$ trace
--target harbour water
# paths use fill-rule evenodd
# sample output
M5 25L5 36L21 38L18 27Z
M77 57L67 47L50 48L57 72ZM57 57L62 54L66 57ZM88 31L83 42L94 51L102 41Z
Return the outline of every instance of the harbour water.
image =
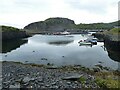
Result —
M78 42L80 41L78 40L84 40L90 36L88 34L70 35L39 35L39 34L31 37L20 40L11 41L3 42L3 48L2 53L0 53L1 58L2 56L2 61L13 61L26 63L45 64L52 64L57 66L72 65L81 65L87 67L93 67L97 64L100 64L106 67L113 68L111 69L116 69L118 68L118 64L119 62L113 59L112 60L108 54L108 52L104 46L104 42L97 42L97 45L84 45L80 46Z

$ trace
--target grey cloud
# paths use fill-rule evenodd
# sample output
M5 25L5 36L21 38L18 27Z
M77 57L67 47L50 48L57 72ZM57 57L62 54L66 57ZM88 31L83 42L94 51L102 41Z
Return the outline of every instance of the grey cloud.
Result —
M104 0L98 0L98 3L97 0L88 0L90 1L85 0L86 2L85 4L84 0L65 0L65 4L66 2L70 7L74 9L83 10L88 11L86 12L96 13L100 14L101 12L101 14L106 13L107 9L109 5L114 4L115 5L114 1L115 3L115 1L117 2L117 0L110 1L112 0L109 0L109 2Z
M41 12L46 10L49 9L49 3L46 2L46 0L12 0L14 1L10 1L12 2L10 3L6 1L4 4L0 4L0 8L2 8L2 10L0 12L3 13L21 13L34 12L32 13L37 12L41 11Z

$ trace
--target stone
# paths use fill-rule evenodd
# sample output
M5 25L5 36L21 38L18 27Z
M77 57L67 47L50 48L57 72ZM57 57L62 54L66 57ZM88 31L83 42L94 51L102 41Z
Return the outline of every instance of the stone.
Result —
M35 81L35 78L31 78L30 81Z
M8 84L12 81L5 81L7 82L3 82L3 84Z
M79 78L83 76L84 75L73 75L75 76L70 76L62 78L64 80L70 80L75 81L79 79Z
M92 80L95 79L94 76L89 75L88 78L88 79Z
M25 83L30 81L32 79L28 77L24 77L23 82Z
M44 86L49 87L51 85L46 85Z
M21 78L16 80L14 81L20 83L21 83L22 79Z
M10 88L20 88L20 84L16 84L14 85L10 85L9 89Z
M43 82L43 78L39 77L37 79L38 82Z
M99 69L103 69L103 66L100 64L96 64L95 66L101 68Z
M55 83L57 82L54 82L50 84L54 85L57 84Z
M49 60L46 58L41 58L41 60Z
M71 82L67 82L67 84L71 84Z
M7 57L7 55L4 56Z
M35 52L34 50L33 52Z
M60 87L57 86L52 87L58 89Z
M56 66L48 66L45 68L50 69L58 69L58 67Z
M96 72L100 72L101 71L100 68L93 68L93 71Z
M10 77L11 74L9 72L7 76Z

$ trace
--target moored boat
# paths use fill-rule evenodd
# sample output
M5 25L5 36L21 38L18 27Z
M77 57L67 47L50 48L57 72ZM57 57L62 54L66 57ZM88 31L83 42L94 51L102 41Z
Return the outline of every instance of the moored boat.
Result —
M92 43L90 42L85 41L87 40L82 41L82 40L78 42L80 45L92 45Z
M97 43L97 38L92 38L90 42L91 42L91 43L96 45Z
M80 45L92 45L92 43L90 42L80 42Z
M90 38L92 39L80 40L78 43L81 45L96 45L97 43L97 38Z

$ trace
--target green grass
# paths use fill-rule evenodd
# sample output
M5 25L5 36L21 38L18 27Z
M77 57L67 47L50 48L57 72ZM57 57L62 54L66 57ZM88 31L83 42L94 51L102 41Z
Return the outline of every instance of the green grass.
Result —
M100 78L96 78L95 82L102 88L118 88L119 86L119 81L117 80L115 80L111 78L106 79Z
M85 83L86 79L85 77L81 76L78 81L82 83L83 85Z
M8 26L1 26L2 33L3 32L10 32L10 31L14 32L18 32L19 30L19 29L14 27Z
M109 31L115 33L120 33L120 28L114 28Z
M119 88L120 80L119 79L119 75L114 73L115 72L99 72L95 74L96 78L95 82L102 88Z
M114 28L110 30L105 32L107 34L120 34L120 28Z

